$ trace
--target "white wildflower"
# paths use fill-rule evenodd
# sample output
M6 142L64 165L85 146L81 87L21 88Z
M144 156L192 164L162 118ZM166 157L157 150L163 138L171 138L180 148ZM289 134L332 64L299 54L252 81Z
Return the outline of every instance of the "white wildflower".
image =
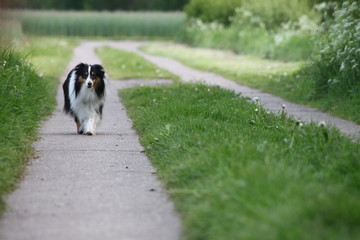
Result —
M325 127L326 125L327 124L323 121L321 121L318 123L318 127Z
M251 100L254 101L252 102L259 103L260 100L259 97L255 97Z

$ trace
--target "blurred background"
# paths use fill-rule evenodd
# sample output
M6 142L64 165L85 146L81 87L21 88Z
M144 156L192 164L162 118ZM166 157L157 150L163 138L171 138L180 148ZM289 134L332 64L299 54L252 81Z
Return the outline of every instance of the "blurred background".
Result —
M184 6L189 0L101 0L103 1L95 0L29 0L3 0L1 3L1 7L12 8L44 9L72 10L167 10L182 10Z

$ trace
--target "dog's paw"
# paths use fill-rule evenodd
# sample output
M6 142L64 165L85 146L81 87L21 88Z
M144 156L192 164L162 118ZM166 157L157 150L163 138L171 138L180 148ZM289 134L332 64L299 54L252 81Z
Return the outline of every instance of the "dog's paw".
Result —
M79 130L76 132L80 135L83 134L83 130Z
M86 131L86 134L92 136L90 135L95 135L95 132L88 131L87 133Z

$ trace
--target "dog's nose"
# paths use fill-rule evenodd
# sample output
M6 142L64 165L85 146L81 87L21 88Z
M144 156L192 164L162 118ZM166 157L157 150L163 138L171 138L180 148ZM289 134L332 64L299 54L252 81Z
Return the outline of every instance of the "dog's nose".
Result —
M92 86L92 82L88 82L87 85L89 88Z

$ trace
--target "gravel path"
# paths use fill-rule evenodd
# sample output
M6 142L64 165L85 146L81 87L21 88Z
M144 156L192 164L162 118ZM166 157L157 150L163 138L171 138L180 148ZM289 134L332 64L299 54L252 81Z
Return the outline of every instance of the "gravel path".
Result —
M155 84L165 82L161 80L145 81L141 80L123 81L112 80L109 85L109 95L104 108L104 117L96 136L77 135L75 124L69 116L65 116L62 111L63 99L60 87L58 93L58 106L51 118L44 122L40 130L40 140L34 144L37 152L38 157L30 161L26 174L18 189L8 196L7 200L9 207L0 222L0 240L90 240L95 239L104 240L113 239L136 240L173 240L180 239L181 227L180 220L175 212L172 204L156 177L155 171L142 151L143 147L139 144L137 135L132 128L132 124L120 102L117 93L119 88L135 85L145 82ZM78 63L82 61L90 63L101 63L93 51L85 44L76 48L74 57L69 66L68 71Z

